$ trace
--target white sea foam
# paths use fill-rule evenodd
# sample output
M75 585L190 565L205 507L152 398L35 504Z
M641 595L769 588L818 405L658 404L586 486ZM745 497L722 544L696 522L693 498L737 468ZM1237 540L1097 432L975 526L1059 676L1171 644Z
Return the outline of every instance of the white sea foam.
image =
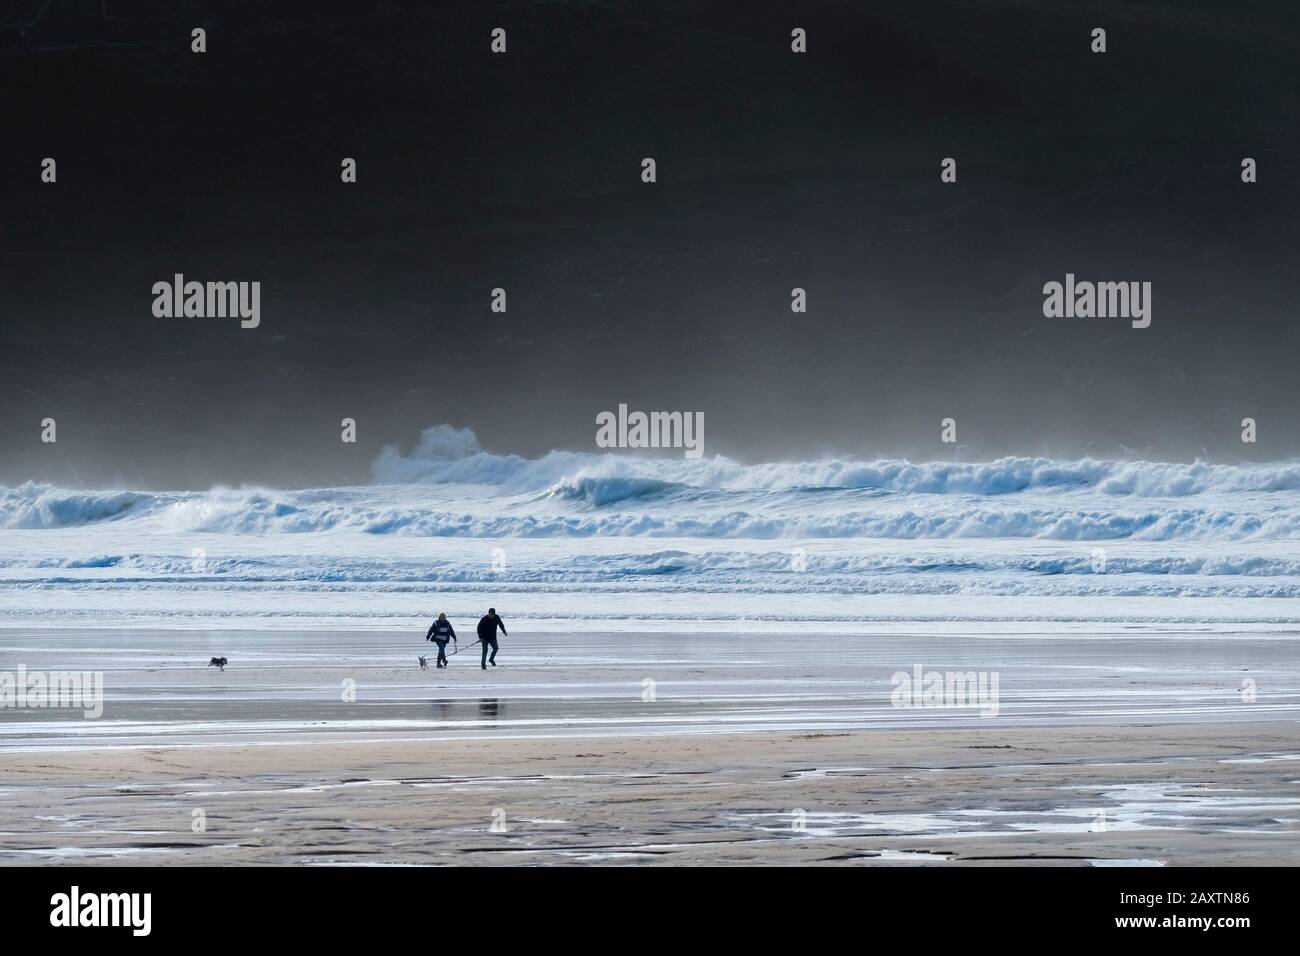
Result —
M837 459L746 465L720 457L697 460L554 451L538 459L484 452L471 430L436 426L408 453L388 447L374 461L370 485L313 489L217 488L204 491L85 490L29 482L0 490L0 623L39 622L46 610L102 621L121 617L120 593L132 594L133 619L187 614L261 617L330 615L330 593L349 599L342 615L407 612L400 594L446 589L514 594L515 613L617 619L640 614L628 594L661 595L653 616L679 621L708 618L718 593L790 597L790 601L746 604L759 618L894 619L915 613L892 599L931 598L925 617L962 620L980 597L1008 598L1007 615L1076 619L1078 602L1095 601L1090 615L1102 619L1278 620L1277 607L1300 596L1300 463L1232 464L1006 458L982 464ZM1051 613L1022 602L1040 598L1063 599ZM827 603L827 595L853 595L854 602ZM504 563L490 557L502 545Z

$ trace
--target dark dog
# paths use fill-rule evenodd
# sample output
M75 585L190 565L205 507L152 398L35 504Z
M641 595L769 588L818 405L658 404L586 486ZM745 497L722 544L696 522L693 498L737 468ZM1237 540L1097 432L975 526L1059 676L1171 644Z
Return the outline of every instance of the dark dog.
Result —
M222 672L227 663L227 658L223 656L224 657L212 657L208 665L210 667L216 666Z
M420 656L418 659L419 665L421 670L428 670L427 658L424 656Z

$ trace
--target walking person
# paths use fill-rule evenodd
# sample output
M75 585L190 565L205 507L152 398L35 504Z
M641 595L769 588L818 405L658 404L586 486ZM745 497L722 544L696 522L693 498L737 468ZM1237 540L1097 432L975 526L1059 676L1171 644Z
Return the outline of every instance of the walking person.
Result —
M498 649L496 634L498 627L503 636L508 636L504 623L496 613L495 608L490 608L487 614L478 622L477 633L482 646L481 668L485 670L489 662L495 667L495 659ZM489 646L492 651L489 658Z
M426 640L432 640L437 644L438 650L436 667L441 668L447 667L448 662L445 652L448 641L457 641L454 629L446 616L445 612L440 612L437 618L426 635Z

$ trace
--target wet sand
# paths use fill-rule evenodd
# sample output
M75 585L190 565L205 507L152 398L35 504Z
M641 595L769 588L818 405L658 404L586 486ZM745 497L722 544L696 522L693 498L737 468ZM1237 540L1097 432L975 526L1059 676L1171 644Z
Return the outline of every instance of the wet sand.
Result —
M430 647L408 634L201 632L26 632L0 631L0 668L90 668L105 673L104 716L92 721L68 711L0 711L0 863L205 864L391 864L760 863L1138 865L1300 864L1300 643L1278 634L1003 635L964 639L881 634L794 641L768 635L518 635L502 642L499 669L480 671L475 649L455 657L449 671L419 671L414 658ZM890 700L892 673L921 667L996 672L1001 677L997 716L975 708L899 709ZM213 653L231 658L225 674L203 666ZM1242 681L1254 681L1256 698L1243 698Z
M1181 865L1300 864L1300 757L1295 724L1239 724L1126 728L931 730L495 740L85 751L6 755L0 775L0 863L56 861L143 864L666 864Z
M77 710L0 710L0 753L29 748L91 747L418 740L479 737L538 737L931 728L972 728L1300 720L1300 638L1283 633L1117 630L1107 633L1004 634L974 637L877 633L868 635L516 634L502 641L498 668L482 671L477 646L454 656L448 670L433 669L434 650L421 634L337 632L0 631L0 669L102 671L105 698L102 718L87 721ZM998 675L997 713L981 707L899 708L892 705L893 674L931 671ZM206 666L212 655L229 658L224 674ZM416 666L421 653L431 662L427 672ZM1252 702L1242 699L1247 685L1256 689Z

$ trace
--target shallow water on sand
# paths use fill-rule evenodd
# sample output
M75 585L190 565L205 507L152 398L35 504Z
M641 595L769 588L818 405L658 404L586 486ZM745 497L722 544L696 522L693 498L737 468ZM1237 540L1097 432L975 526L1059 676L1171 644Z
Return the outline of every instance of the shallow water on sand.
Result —
M419 633L270 631L42 630L0 630L0 671L102 671L105 709L100 719L85 719L80 709L0 708L0 750L167 745L184 746L485 737L549 737L922 727L980 728L1300 719L1300 642L1295 635L1218 634L1210 641L1194 629L1131 636L955 635L517 634L503 640L497 668L481 671L477 646L455 656L447 670L419 670L417 656L433 656ZM895 707L893 674L922 670L997 675L997 706ZM205 666L212 655L230 659L225 672Z

